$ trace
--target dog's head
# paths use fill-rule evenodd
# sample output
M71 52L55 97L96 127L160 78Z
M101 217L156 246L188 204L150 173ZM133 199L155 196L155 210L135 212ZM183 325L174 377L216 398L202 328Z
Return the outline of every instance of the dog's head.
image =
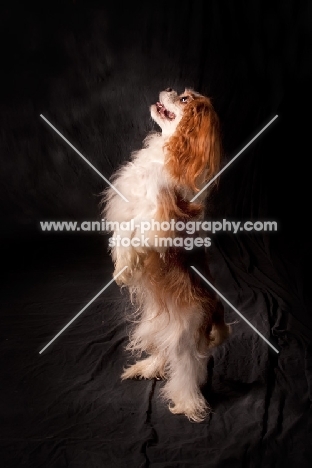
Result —
M159 101L150 108L152 117L162 130L162 134L168 138L166 145L166 165L172 176L181 184L194 190L198 190L197 185L205 180L209 180L216 175L220 168L221 156L221 143L218 117L211 103L210 99L190 89L186 89L182 94L178 95L176 91L169 88L159 94Z
M169 136L173 134L182 118L185 107L186 104L193 100L193 97L190 90L185 90L185 92L180 95L175 91L168 87L165 91L160 92L159 101L155 104L150 107L151 115L155 122L159 125L162 130L162 134Z

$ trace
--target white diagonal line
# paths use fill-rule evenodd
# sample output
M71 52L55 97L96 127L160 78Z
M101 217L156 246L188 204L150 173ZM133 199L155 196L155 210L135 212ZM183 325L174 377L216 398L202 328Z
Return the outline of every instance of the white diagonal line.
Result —
M272 119L271 119L269 123L264 126L261 131L256 134L256 136L251 139L248 144L244 146L244 148L237 153L235 157L230 160L218 173L218 174L211 179L191 200L192 203L204 190L206 190L220 175L220 174L226 170L243 152L246 148L252 144L259 136L260 134L264 132L269 125L279 116L277 115Z
M244 316L226 299L209 281L193 266L190 267L210 286L227 304L245 321L262 339L277 353L279 353L279 351L261 334Z
M81 315L94 300L102 294L102 292L106 290L115 280L127 267L126 265L122 270L120 270L118 274L108 283L106 285L101 291L96 294L93 298L69 323L52 339L39 353L40 354L53 342L73 323L76 318Z
M104 179L107 184L110 185L113 190L114 190L127 202L129 201L125 196L98 171L81 153L63 136L42 114L40 114L40 117L45 120L52 129L79 155L102 179Z

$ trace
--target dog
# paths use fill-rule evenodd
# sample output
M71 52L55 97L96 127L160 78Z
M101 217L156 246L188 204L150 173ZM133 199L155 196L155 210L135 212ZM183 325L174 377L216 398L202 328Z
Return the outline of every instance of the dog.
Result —
M114 276L118 285L127 288L135 308L127 350L139 358L133 365L124 369L121 378L165 379L165 383L161 390L161 395L168 404L170 411L175 414L184 414L189 420L197 422L203 421L211 410L201 391L207 380L207 364L212 348L222 343L230 335L230 326L224 322L224 309L217 295L206 287L191 268L192 252L184 247L187 237L185 231L181 237L177 227L179 223L199 222L204 219L207 194L206 184L220 171L222 150L219 119L210 99L188 88L180 95L170 87L160 93L158 102L150 107L151 116L162 132L151 132L144 141L143 148L133 153L130 161L123 165L112 177L112 185L104 191L102 201L104 207L102 213L106 221L111 224L110 252L115 266ZM204 245L207 240L199 237L198 245ZM199 247L197 256L204 258L204 254ZM146 236L142 239L142 224ZM206 267L205 274L210 275ZM191 200L197 195L196 201Z

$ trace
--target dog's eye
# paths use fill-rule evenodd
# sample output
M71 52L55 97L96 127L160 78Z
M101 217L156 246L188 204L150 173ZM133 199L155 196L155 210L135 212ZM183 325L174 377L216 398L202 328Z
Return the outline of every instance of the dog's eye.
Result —
M188 101L189 97L190 96L183 96L180 98L180 102L185 103Z

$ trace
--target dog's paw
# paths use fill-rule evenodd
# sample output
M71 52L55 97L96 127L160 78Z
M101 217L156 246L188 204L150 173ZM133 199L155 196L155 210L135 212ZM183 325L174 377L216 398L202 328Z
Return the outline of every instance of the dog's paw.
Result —
M209 337L210 340L209 347L210 348L216 347L220 345L230 336L231 332L231 328L230 324L222 323L224 324L219 325L213 324Z
M129 268L127 268L121 273L120 274L121 268L120 270L116 268L113 274L113 276L117 285L121 287L121 286L130 284L132 280L132 273Z
M190 421L199 422L203 421L208 416L211 411L211 409L200 390L200 388L194 385L182 385L174 379L169 379L159 393L162 396L163 400L167 402L170 412L174 414L184 414Z
M199 422L204 421L211 411L211 410L204 397L199 396L195 399L176 402L171 401L169 404L169 409L171 413L176 414L184 414L190 421Z
M158 357L150 356L143 360L137 362L133 365L125 369L121 376L121 380L130 379L154 379L152 378L162 379L165 377L164 366L164 362Z

